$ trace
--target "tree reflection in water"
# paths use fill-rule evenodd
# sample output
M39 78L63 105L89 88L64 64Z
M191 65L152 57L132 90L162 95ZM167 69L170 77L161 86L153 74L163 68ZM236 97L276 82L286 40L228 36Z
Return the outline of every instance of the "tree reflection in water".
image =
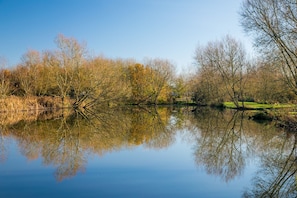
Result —
M201 138L197 139L197 147L195 153L195 159L197 164L204 164L207 172L210 174L219 175L226 181L232 180L236 176L241 175L245 165L245 158L242 145L243 131L242 125L243 117L243 112L235 112L228 116L221 112L217 111L212 114L214 116L207 116L208 120L200 120L204 124L200 126L201 134Z
M7 150L6 148L8 143L7 138L7 132L6 127L2 126L1 128L0 126L0 163L5 161L7 158Z
M170 116L169 109L165 108L157 110L154 108L135 108L127 110L106 108L93 111L75 112L69 116L62 115L53 119L45 121L25 122L19 122L10 126L9 132L6 136L12 136L16 138L19 143L19 146L23 155L32 160L42 156L44 165L54 165L56 169L55 175L56 179L60 181L68 177L74 176L79 172L84 171L88 156L88 153L102 155L107 152L118 150L124 147L132 147L141 144L150 148L160 148L169 146L174 140L174 134L169 123ZM1 148L1 154L6 149Z
M30 159L42 158L44 164L56 167L55 178L60 181L66 178L75 176L76 174L85 170L89 153L101 156L105 153L141 145L153 149L166 148L175 142L177 132L181 135L183 140L193 144L195 163L199 166L204 167L207 173L219 176L223 181L228 182L242 175L246 166L251 160L258 159L262 164L252 182L252 189L246 190L242 196L249 197L296 197L296 139L295 135L289 135L276 129L273 125L257 123L247 119L246 112L226 111L219 111L206 108L198 109L194 112L186 108L157 108L139 107L126 109L102 108L92 111L78 111L69 115L64 113L59 114L48 120L43 119L39 120L30 119L30 122L20 121L9 124L3 124L0 133L0 148L1 160L5 160L6 156L7 139L13 138L17 141L23 155Z
M295 134L285 138L276 138L271 141L269 147L271 148L270 152L263 152L260 157L261 161L261 168L257 172L253 180L253 185L252 189L245 191L243 197L287 197L285 198L293 197L297 197L296 175L297 167L296 142L297 144L296 134Z
M133 109L133 112L131 112L131 125L128 137L128 143L131 145L138 145L142 144L149 148L165 148L174 142L174 134L173 132L174 128L170 124L169 120L170 118L170 114L169 109L158 110L154 108L149 109L147 108L142 108L140 109Z
M226 112L213 111L209 109L205 109L195 112L195 117L191 120L191 124L196 126L200 131L196 136L195 159L196 163L205 167L206 171L210 174L218 175L227 182L241 175L247 162L251 159L258 159L261 163L260 168L257 172L252 182L253 188L244 192L242 197L297 197L296 174L297 169L296 136L278 130L270 125L259 125L258 123L245 119L245 112L230 111ZM197 131L192 131L192 133L197 133Z

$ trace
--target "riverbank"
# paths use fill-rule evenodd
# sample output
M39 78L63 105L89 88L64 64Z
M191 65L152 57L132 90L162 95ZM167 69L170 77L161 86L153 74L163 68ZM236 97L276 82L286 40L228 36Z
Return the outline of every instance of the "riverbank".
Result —
M42 119L42 120L46 120L56 118L62 116L67 116L71 114L69 107L73 106L70 99L64 99L64 102L62 104L62 99L59 97L55 97L45 96L39 97L35 96L29 97L24 97L8 96L10 97L0 98L0 124L2 126L15 124L21 121L30 122Z
M297 132L297 117L296 110L297 106L294 104L282 104L278 103L272 104L264 104L253 102L245 102L238 107L232 102L224 102L223 105L224 108L245 110L249 111L247 114L248 118L253 120L262 122L265 121L274 122L277 127L285 129L287 131L293 132Z
M11 123L13 119L14 121L17 114L18 120L35 120L42 112L47 111L56 111L62 109L74 107L73 106L74 101L69 98L65 98L63 102L62 97L42 96L21 97L13 96L9 96L4 98L0 99L0 112L2 119L0 120L5 120L9 123ZM264 121L275 122L277 127L283 128L289 131L297 132L297 119L296 115L295 110L297 106L294 104L264 104L252 102L245 102L240 104L240 107L236 107L233 102L225 102L220 105L214 107L221 108L244 110L247 110L247 118L256 121L262 122ZM177 104L171 104L169 105L186 106L196 106L196 104L190 103L179 103Z
M221 105L223 105L223 107L233 109L250 110L256 110L273 109L278 109L289 108L293 108L297 106L294 104L283 104L279 103L271 104L266 104L253 102L249 102L239 103L239 107L238 107L233 103L235 102L225 102Z
M71 100L67 98L62 101L62 98L60 97L43 96L41 97L33 96L27 97L7 96L9 97L1 98L0 101L0 113L10 112L14 112L35 111L42 111L52 109L58 109L67 108L72 106Z

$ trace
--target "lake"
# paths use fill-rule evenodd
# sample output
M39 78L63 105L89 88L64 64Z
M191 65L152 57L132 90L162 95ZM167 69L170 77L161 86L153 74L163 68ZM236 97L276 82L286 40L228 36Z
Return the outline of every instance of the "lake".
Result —
M1 114L0 119L1 126L0 137L0 197L262 197L297 197L297 190L296 135L276 128L272 123L259 123L248 119L249 112L236 111L230 110L220 111L208 108L193 109L193 107L181 108L174 107L158 108L140 107L122 109L104 108L94 111L75 112L33 113L29 114L24 112L20 115Z

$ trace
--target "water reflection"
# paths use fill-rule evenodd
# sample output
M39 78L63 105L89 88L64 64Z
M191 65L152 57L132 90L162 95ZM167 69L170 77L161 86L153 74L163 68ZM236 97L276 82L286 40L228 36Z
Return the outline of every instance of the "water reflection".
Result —
M170 114L168 109L159 109L158 111L154 108L134 108L127 111L119 109L101 109L94 112L89 111L81 112L76 112L68 116L59 116L54 119L45 121L25 122L19 122L8 127L7 134L2 134L2 138L6 136L11 136L17 139L22 154L31 160L42 157L44 165L54 165L56 168L55 176L57 180L62 180L65 178L74 176L79 172L84 171L87 161L88 153L103 155L104 153L122 149L123 148L142 144L149 148L161 148L169 146L174 140L174 134L169 122ZM5 146L3 141L1 152L5 156Z
M244 141L243 130L243 112L233 112L230 114L224 114L221 112L214 112L213 116L209 116L205 117L200 116L200 119L197 119L197 124L201 131L201 137L197 139L197 146L195 152L195 159L197 164L202 164L206 166L206 170L209 174L213 174L221 176L226 182L241 174L244 168L245 164L246 153L243 146Z
M267 146L271 148L270 152L265 152L261 153L261 167L256 173L253 179L253 185L252 189L248 190L244 193L244 197L297 197L296 174L297 169L296 142L296 134L290 136L282 138L278 137L272 140Z
M195 160L198 165L203 165L208 173L220 176L223 180L227 182L241 175L247 162L252 161L253 164L256 161L260 161L259 169L251 182L253 187L247 190L243 193L243 197L297 197L296 173L297 169L296 136L289 133L279 131L271 125L260 125L247 119L246 118L245 112L237 111L221 112L217 111L205 114L198 111L191 124L196 126L201 131L196 138L197 143L195 149Z
M0 164L1 162L5 162L5 161L7 158L7 148L6 150L8 142L7 139L7 135L4 130L4 126L1 130L0 128Z
M255 162L259 163L259 168L251 182L252 187L243 193L243 197L296 197L296 136L280 131L269 124L260 124L247 119L246 112L228 111L221 111L205 108L193 110L189 108L153 108L143 107L141 108L117 109L99 109L95 111L74 112L70 113L61 112L55 115L47 114L26 121L20 120L2 124L0 135L0 162L6 162L8 139L12 138L16 140L23 155L30 160L41 158L44 165L55 167L55 177L59 181L85 171L89 154L95 154L101 156L109 152L114 152L126 148L136 147L140 145L152 149L160 149L167 148L175 142L176 135L180 134L187 143L192 145L194 162L199 167L203 167L208 174L218 176L226 183L242 176L247 165Z

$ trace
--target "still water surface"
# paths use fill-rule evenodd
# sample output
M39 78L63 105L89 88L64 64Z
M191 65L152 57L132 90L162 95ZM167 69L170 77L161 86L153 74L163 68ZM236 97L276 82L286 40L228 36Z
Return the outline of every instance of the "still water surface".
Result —
M23 117L2 115L0 138L0 197L262 197L296 197L296 139L295 135L281 131L266 123L262 124L246 119L248 112L218 111L205 108L195 110L184 108L171 108L136 108L125 110L106 109L94 112L77 112L72 114L40 115L32 115Z

